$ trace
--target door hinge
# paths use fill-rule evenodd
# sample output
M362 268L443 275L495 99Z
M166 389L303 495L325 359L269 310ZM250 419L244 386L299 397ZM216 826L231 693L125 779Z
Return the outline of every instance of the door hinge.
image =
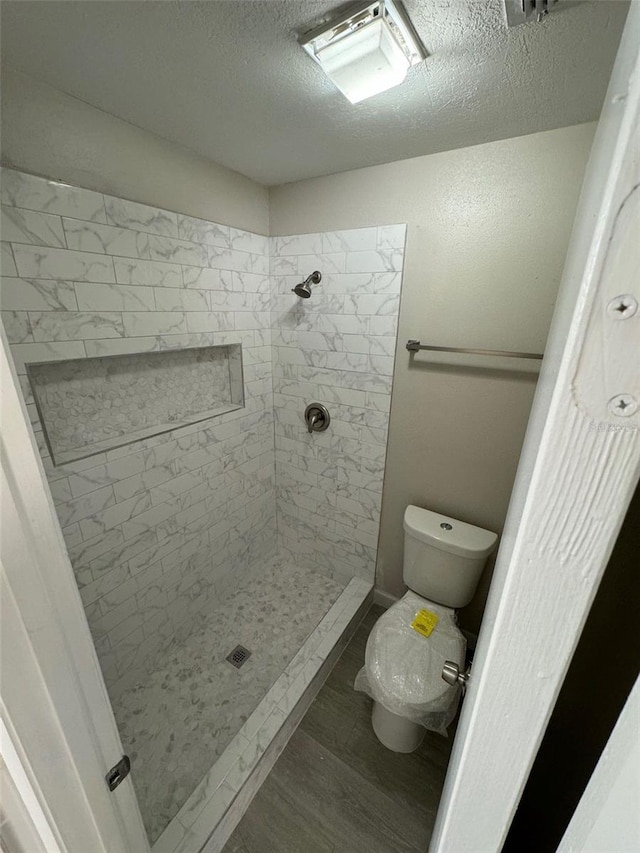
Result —
M112 767L108 772L105 777L109 790L114 791L118 786L129 774L131 767L131 762L128 755L123 755L119 762Z

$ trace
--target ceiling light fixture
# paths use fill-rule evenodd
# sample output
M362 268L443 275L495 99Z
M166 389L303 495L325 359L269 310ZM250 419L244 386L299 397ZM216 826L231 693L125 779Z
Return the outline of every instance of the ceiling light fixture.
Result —
M342 93L354 104L398 85L405 80L409 67L423 61L428 55L425 49L399 0L377 0L364 6L355 7L335 22L318 28L305 35L302 45Z

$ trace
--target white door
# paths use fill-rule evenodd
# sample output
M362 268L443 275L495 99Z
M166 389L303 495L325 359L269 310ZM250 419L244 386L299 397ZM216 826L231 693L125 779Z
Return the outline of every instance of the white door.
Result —
M104 776L122 755L122 747L77 588L31 431L3 332L0 371L2 394L1 424L2 506L0 599L1 659L0 751L4 764L3 806L12 840L28 853L38 849L29 833L37 833L43 850L65 853L145 853L149 848L130 777L110 794Z
M526 441L432 844L432 853L498 853L504 838L638 476L640 460L637 413L623 418L608 411L609 400L623 394L640 400L636 339L640 314L626 321L607 311L607 303L618 294L640 293L627 268L637 257L632 235L632 205L624 206L638 180L638 136L640 5L633 3L592 157ZM149 849L130 779L109 794L103 775L121 756L121 744L71 569L3 339L2 355L3 583L2 714L11 742L3 752L15 754L38 804L31 814L33 825L52 835L61 851L141 853Z
M434 853L496 853L501 849L587 615L640 474L640 307L640 149L640 3L632 3L586 174L555 313L519 467L430 850Z

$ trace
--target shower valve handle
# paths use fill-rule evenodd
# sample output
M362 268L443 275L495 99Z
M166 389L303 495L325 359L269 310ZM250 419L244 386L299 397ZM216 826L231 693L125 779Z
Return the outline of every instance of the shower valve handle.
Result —
M325 406L319 403L311 403L305 410L304 416L307 427L309 433L323 431L327 429L330 422L330 415Z

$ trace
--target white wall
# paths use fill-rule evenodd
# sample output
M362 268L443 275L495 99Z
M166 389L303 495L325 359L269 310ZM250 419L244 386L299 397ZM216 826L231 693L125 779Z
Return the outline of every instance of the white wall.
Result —
M3 165L86 188L263 234L268 234L268 193L265 187L238 173L212 162L14 70L3 67L2 84L2 161Z
M402 593L402 515L407 504L413 502L500 532L505 516L535 386L535 375L504 370L489 370L473 366L478 363L467 359L464 368L438 366L421 354L412 363L403 345L409 337L440 345L543 351L595 124L587 124L280 186L270 190L271 234L341 229L406 221L408 227L379 549L378 584L392 594ZM478 629L489 579L488 571L474 603L465 615L466 627Z

